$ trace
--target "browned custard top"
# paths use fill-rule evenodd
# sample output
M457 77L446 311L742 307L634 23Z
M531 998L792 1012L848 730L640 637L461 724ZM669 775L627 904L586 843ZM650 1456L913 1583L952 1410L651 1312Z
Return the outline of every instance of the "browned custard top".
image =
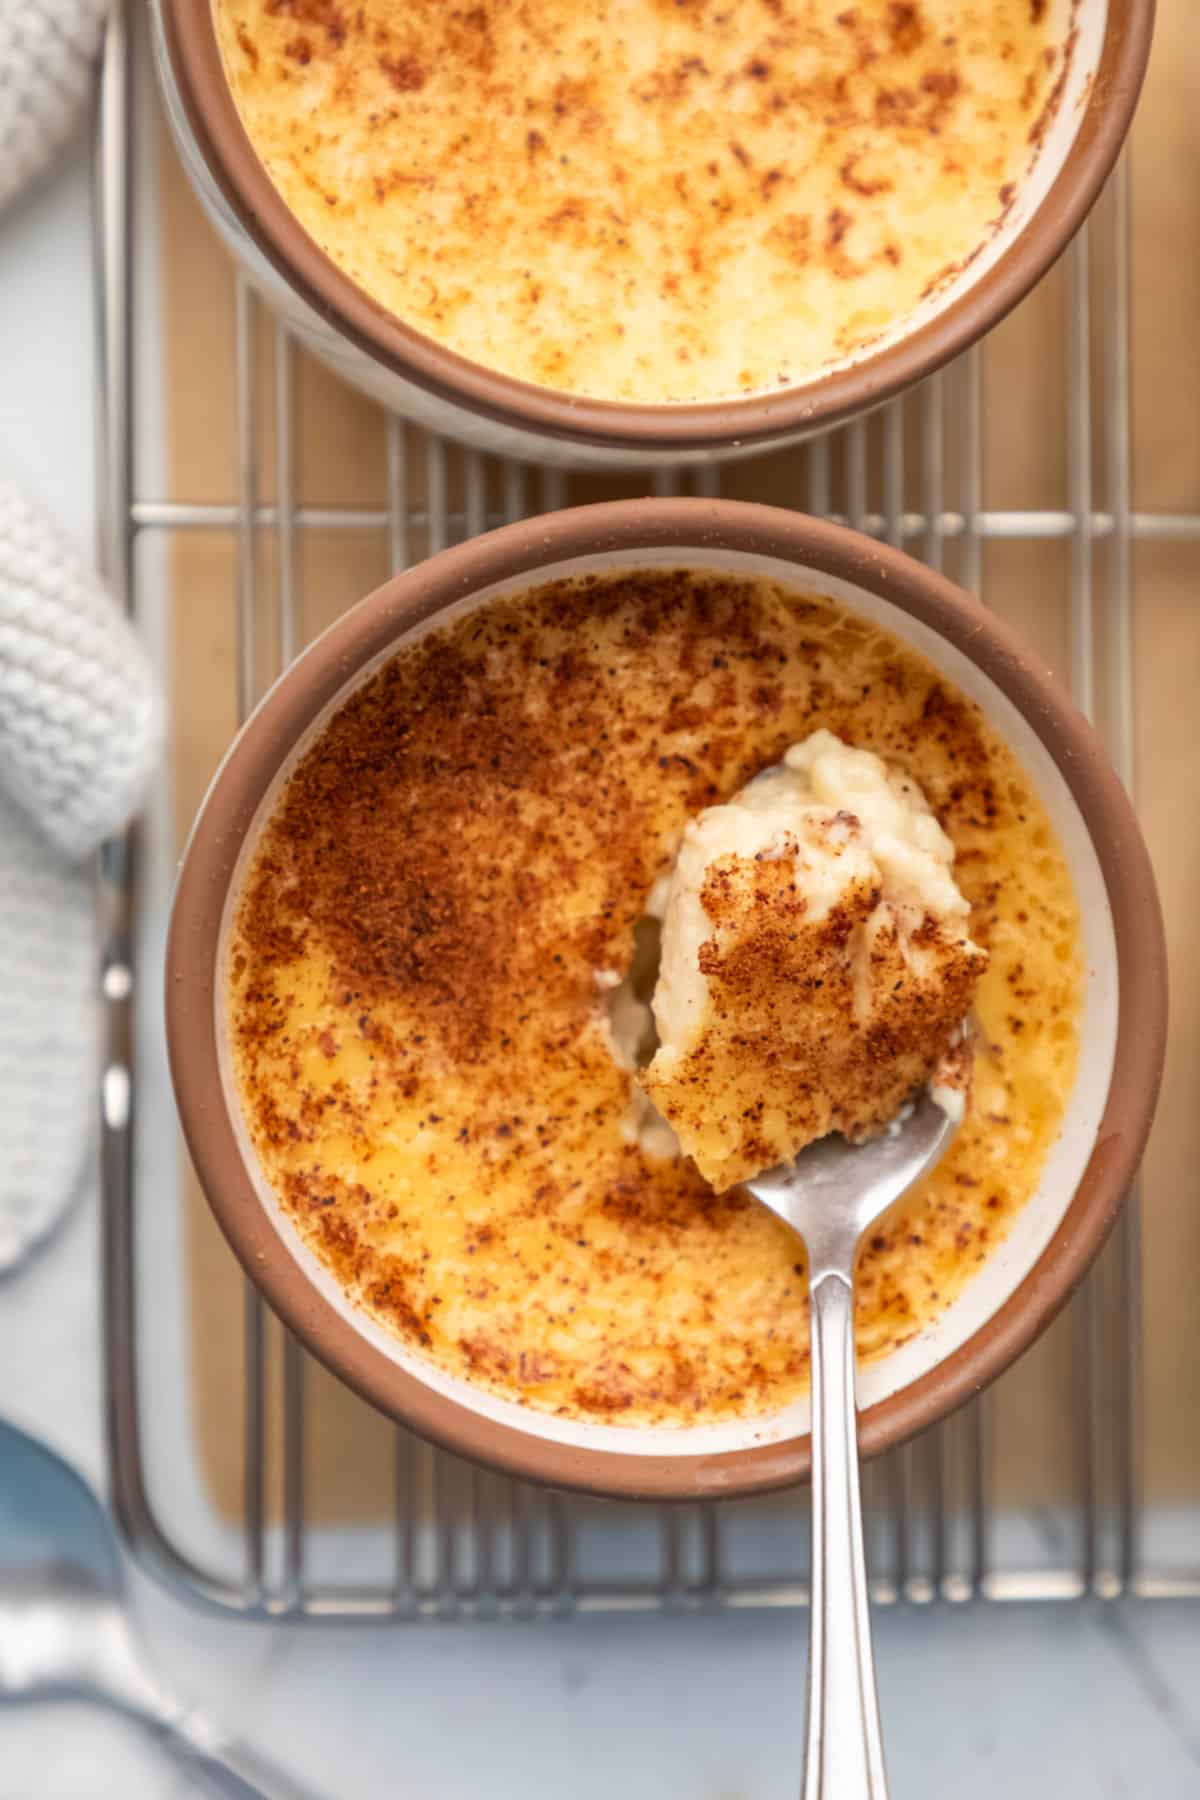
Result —
M976 710L919 657L830 601L762 583L662 570L558 584L492 603L404 648L337 711L294 771L263 831L240 895L230 944L228 1010L235 1069L253 1140L282 1206L333 1273L380 1322L448 1369L551 1412L625 1422L702 1422L786 1405L807 1383L804 1259L792 1235L739 1189L716 1196L685 1160L649 1156L629 1127L632 1076L613 1058L602 983L627 966L649 889L672 861L684 823L820 726L877 753L915 778L957 848L956 879L972 906L971 935L991 956L976 998L980 1035L971 1108L951 1152L899 1215L864 1246L857 1298L860 1352L874 1356L904 1341L945 1308L1032 1193L1074 1079L1082 972L1077 906L1063 855L1025 775Z
M1063 73L1066 0L484 0L213 0L227 79L250 141L291 212L335 263L390 313L482 366L559 391L642 404L715 400L798 382L873 342L970 260L989 238L1031 163Z

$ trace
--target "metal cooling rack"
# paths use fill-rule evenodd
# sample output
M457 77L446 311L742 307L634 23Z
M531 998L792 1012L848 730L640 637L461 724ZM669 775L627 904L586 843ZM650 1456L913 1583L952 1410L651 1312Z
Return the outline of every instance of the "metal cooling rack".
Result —
M134 1001L140 984L137 843L111 845L102 882L106 919L104 986L108 1023L103 1152L108 1414L114 1506L135 1554L183 1592L240 1614L339 1617L505 1616L623 1608L655 1610L801 1604L806 1600L806 1500L601 1509L468 1468L397 1429L392 1440L394 1517L384 1571L351 1583L313 1568L305 1457L307 1357L291 1339L279 1341L254 1290L245 1293L244 1485L238 1573L215 1573L152 1502L143 1455L147 1405L137 1346L147 1300L137 1281L147 1195L139 1190L132 1131L138 1072ZM1132 780L1132 553L1135 539L1200 536L1200 517L1133 512L1130 473L1128 180L1123 170L1070 253L1064 286L1068 481L1066 507L1028 511L985 509L983 356L976 352L905 400L796 456L793 502L900 543L985 594L985 554L994 542L1066 545L1071 679L1079 703L1102 720L1118 771ZM388 421L389 504L382 508L314 508L296 502L292 354L286 332L275 329L275 501L260 503L253 296L237 286L237 452L226 499L207 504L160 500L136 487L133 324L138 208L132 168L151 126L135 69L132 22L118 6L107 37L98 132L96 273L102 394L102 532L107 573L132 610L138 607L136 548L144 539L218 530L235 534L239 711L298 650L297 553L306 535L334 529L386 532L395 567L492 525L563 504L569 484L561 474L494 462ZM917 1601L1200 1593L1200 1579L1150 1565L1143 1554L1139 1464L1140 1212L1134 1195L1111 1246L1075 1303L1061 1428L1071 1441L1074 1474L1056 1548L1033 1559L1007 1549L1005 1517L995 1502L992 1395L868 1471L871 1558L876 1599ZM719 493L731 478L710 470L658 476L658 491ZM584 1550L598 1515L611 1552L603 1576L589 1574ZM257 552L264 537L276 546L268 592ZM408 500L412 464L423 468L421 502ZM641 1546L637 1570L621 1560L635 1540Z

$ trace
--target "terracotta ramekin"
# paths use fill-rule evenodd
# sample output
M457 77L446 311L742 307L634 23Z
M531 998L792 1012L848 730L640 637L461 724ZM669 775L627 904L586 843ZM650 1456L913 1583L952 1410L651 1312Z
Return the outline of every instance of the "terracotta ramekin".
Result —
M971 261L878 344L809 382L755 397L711 404L646 406L586 400L511 379L446 350L375 303L324 255L287 209L250 145L225 80L209 0L153 0L157 58L167 112L187 170L213 222L252 280L301 340L350 380L418 424L491 452L571 466L623 467L719 460L802 439L877 406L940 366L992 328L1040 278L1073 236L1098 194L1129 128L1149 52L1155 0L1050 0L1057 41L1070 48L1066 69L1034 163L996 229Z
M301 1241L264 1182L228 1078L222 1013L224 936L239 875L261 819L302 746L369 669L440 615L561 575L632 566L689 566L765 575L803 590L825 592L909 642L982 707L1032 777L1068 856L1081 906L1087 974L1080 1068L1063 1129L1034 1198L958 1300L933 1327L859 1375L863 1451L875 1453L932 1423L994 1379L1045 1327L1081 1279L1110 1229L1143 1148L1161 1075L1166 1019L1165 948L1155 882L1131 806L1092 730L1056 683L981 604L907 556L846 530L783 510L720 501L643 500L583 508L514 525L451 549L386 584L340 619L289 668L238 735L207 796L183 860L168 940L166 998L170 1062L186 1137L213 1211L248 1273L292 1330L336 1373L379 1407L460 1453L551 1484L619 1496L691 1497L761 1491L802 1478L809 1464L807 1400L767 1419L667 1430L559 1421L447 1375L364 1317Z

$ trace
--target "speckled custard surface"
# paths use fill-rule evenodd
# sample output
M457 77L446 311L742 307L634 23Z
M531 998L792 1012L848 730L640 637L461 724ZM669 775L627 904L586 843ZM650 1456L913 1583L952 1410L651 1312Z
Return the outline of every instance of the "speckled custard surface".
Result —
M860 1354L873 1358L906 1341L941 1312L984 1261L1032 1193L1063 1118L1076 1067L1083 975L1078 909L1065 859L1027 777L975 708L916 654L831 601L744 579L661 569L564 582L493 601L403 647L339 708L293 769L256 841L231 911L225 995L231 1061L252 1140L279 1203L332 1274L382 1325L445 1369L543 1410L622 1424L699 1423L775 1410L799 1396L809 1380L804 1263L793 1236L741 1190L715 1195L684 1159L650 1157L629 1130L632 1075L614 1059L603 983L628 965L649 890L673 860L685 823L819 727L883 757L916 780L956 848L955 876L971 907L971 934L991 957L978 990L976 1075L966 1120L945 1160L863 1249L856 1300Z
M381 306L442 344L495 371L572 394L647 404L718 399L799 382L877 339L969 260L991 235L1032 161L1061 83L1066 46L1053 23L1067 10L1040 0L493 0L473 6L429 0L212 0L227 77L248 136L286 204L317 244Z

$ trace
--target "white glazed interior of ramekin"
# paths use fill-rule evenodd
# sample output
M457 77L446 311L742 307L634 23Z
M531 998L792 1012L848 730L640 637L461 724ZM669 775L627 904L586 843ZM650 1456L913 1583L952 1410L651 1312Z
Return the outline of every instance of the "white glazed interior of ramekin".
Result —
M1112 917L1100 865L1081 815L1057 767L1031 725L976 664L931 629L870 590L784 561L750 553L672 548L579 556L491 585L466 598L402 640L406 644L497 597L565 577L628 567L686 567L770 578L797 591L827 594L917 649L958 689L976 701L1030 774L1069 860L1082 915L1086 977L1079 1071L1060 1138L1048 1158L1038 1189L1004 1241L935 1324L893 1353L859 1371L858 1394L864 1410L923 1377L982 1328L1029 1274L1057 1231L1091 1154L1111 1082L1117 1030L1117 959ZM248 831L227 895L221 925L216 1002L216 1029L225 1098L243 1156L268 1215L286 1248L330 1306L379 1351L435 1391L488 1419L558 1445L644 1455L718 1454L782 1441L808 1432L808 1398L774 1413L738 1421L698 1426L639 1428L560 1419L500 1397L444 1371L388 1334L355 1305L306 1245L275 1199L244 1126L232 1076L224 1004L225 946L238 890L259 829L300 755L351 691L396 651L393 647L359 671L314 721L274 779Z

